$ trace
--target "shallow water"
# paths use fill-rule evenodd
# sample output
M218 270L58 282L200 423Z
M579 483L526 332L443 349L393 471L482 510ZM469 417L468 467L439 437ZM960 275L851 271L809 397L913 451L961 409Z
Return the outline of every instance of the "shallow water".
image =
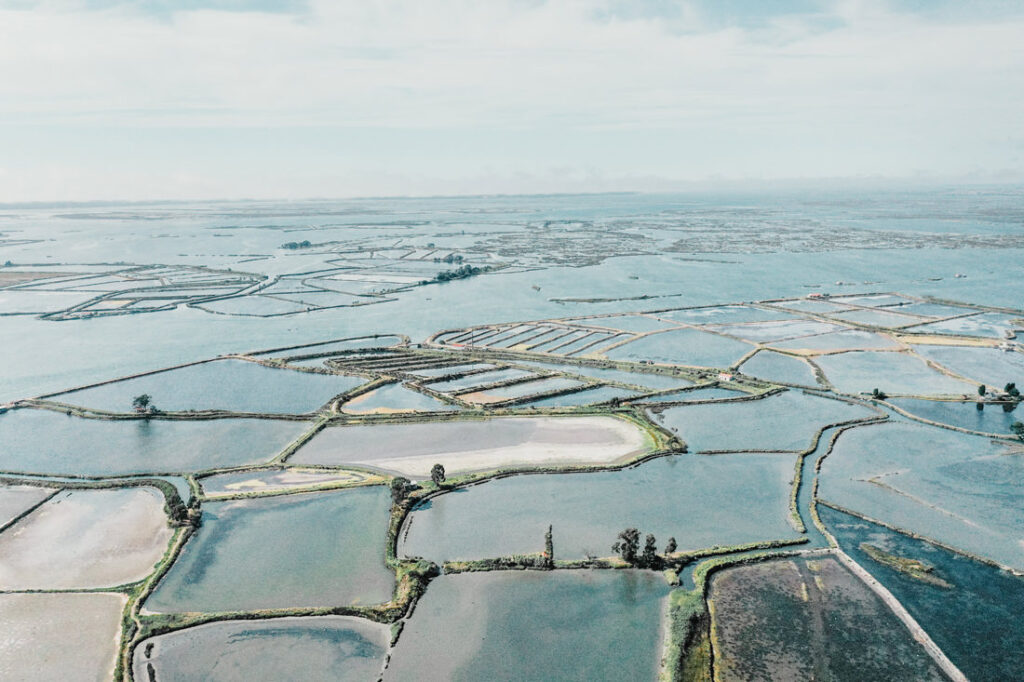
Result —
M134 667L135 680L150 680L148 669L152 669L158 680L237 682L294 679L300 670L303 679L327 679L351 682L375 679L382 667L390 636L388 626L357 618L336 616L310 618L280 618L258 621L223 621L186 629L144 640L135 648ZM151 656L146 656L148 647L152 647Z
M19 409L0 415L0 441L5 445L0 454L0 468L12 472L95 475L109 475L154 472L166 473L195 471L219 467L258 463L270 460L289 443L311 427L307 422L248 419L224 419L195 421L139 420L110 421L78 418L47 410Z
M442 576L433 581L403 631L385 675L384 680L589 680L656 680L659 661L660 627L663 603L669 589L659 573L634 571L566 571L544 572L510 571Z
M406 387L399 383L389 384L358 396L344 403L341 408L343 412L354 414L388 413L395 412L430 412L459 410L460 406L445 403L433 397Z
M921 395L948 395L975 394L975 387L971 384L951 378L928 366L924 360L904 353L888 352L850 352L816 358L815 362L821 367L829 381L840 391L848 393L871 392L875 387L888 394Z
M770 381L814 387L818 387L818 383L813 369L808 363L798 358L766 350L762 350L741 365L740 370L745 374Z
M829 424L873 416L867 408L832 399L812 396L795 389L765 398L744 402L674 407L665 409L658 422L680 436L693 452L716 450L744 451L749 450L780 450L799 451L809 447L817 430Z
M693 329L680 329L649 335L606 352L608 358L616 360L640 361L647 360L658 363L726 368L737 362L747 353L754 350L754 346L737 340Z
M819 507L819 514L844 550L894 594L938 645L969 679L981 682L999 682L1017 678L1024 667L1024 649L1019 645L1024 639L1024 579L990 566L825 507ZM885 551L931 564L937 576L953 584L953 589L945 589L910 577L873 560L859 548L862 541L874 544Z
M1024 354L989 348L963 348L944 346L921 346L914 347L919 354L938 363L958 375L981 382L994 389L1000 390L1011 381L1024 387Z
M309 606L333 606L382 603L390 600L394 577L384 563L383 540L386 535L391 496L383 486L365 488L203 504L203 525L144 605L149 611L166 612L204 611L211 612Z
M795 459L785 455L742 454L709 456L679 455L664 457L618 472L513 476L433 498L410 514L399 548L404 556L422 556L435 561L487 558L542 551L544 531L552 524L556 558L582 558L588 555L609 556L618 531L633 526L663 542L675 536L680 550L796 537L787 520L790 483Z
M334 397L366 382L362 377L331 375L271 368L252 362L237 360L221 360L181 368L55 396L52 400L112 412L131 412L133 397L143 394L150 395L154 406L165 411L221 409L230 411L275 414L304 414L318 409Z
M1012 408L1008 411L1000 404L983 404L979 411L977 401L938 401L904 398L891 398L889 402L913 415L937 422L986 433L1011 435L1010 425L1024 417L1024 410L1020 410L1017 403L1008 403L1005 407Z
M935 427L901 421L853 429L843 434L821 468L819 496L833 503L1018 568L1024 568L1024 547L1019 542L1020 530L1024 525L1024 456L981 436L973 436Z

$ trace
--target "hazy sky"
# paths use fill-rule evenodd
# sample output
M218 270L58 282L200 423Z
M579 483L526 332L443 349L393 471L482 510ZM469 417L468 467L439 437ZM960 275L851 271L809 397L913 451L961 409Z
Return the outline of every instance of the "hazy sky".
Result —
M234 197L283 197L671 189L696 181L882 176L895 178L1016 181L1024 180L1024 2L928 0L268 0L51 0L0 0L0 201Z

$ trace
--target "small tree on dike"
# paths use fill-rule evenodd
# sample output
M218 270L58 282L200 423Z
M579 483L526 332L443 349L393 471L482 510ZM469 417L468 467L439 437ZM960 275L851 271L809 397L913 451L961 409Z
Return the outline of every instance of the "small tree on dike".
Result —
M545 552L544 563L546 568L553 568L554 564L553 543L553 538L552 527L550 524L545 534Z
M149 410L152 406L152 397L148 394L141 394L133 398L132 405L133 409L137 412L144 412Z
M433 465L430 474L431 479L435 486L439 486L446 480L446 476L444 466L440 463Z
M391 488L392 499L395 504L400 503L407 495L411 488L411 483L409 479L402 477L396 477L392 479L390 486Z
M1011 431L1016 435L1018 439L1024 441L1024 424L1020 421L1016 421L1011 424Z
M647 534L645 540L644 548L641 557L640 565L646 567L656 567L659 562L659 558L657 554L656 539L653 534Z
M632 565L636 563L639 546L640 532L635 528L628 528L619 533L617 541L612 546L612 550L620 555L623 561Z
M665 546L664 551L664 555L670 555L676 552L677 548L677 543L674 537L670 537Z
M979 396L985 396L986 394L986 387L983 383L982 385L979 385L977 391Z

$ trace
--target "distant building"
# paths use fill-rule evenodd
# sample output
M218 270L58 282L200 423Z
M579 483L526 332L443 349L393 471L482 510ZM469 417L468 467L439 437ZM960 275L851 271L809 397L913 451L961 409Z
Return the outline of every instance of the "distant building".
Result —
M725 372L720 372L717 376L718 380L721 381L730 382L734 380L734 374Z

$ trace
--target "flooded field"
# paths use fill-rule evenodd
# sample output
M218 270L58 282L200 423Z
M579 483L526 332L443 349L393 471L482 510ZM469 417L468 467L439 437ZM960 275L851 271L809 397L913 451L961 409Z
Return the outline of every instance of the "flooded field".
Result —
M834 557L826 556L812 559L780 560L733 568L717 573L712 579L709 596L713 614L716 671L720 680L924 680L938 682L947 679L888 606Z
M770 381L819 388L814 369L802 359L766 350L759 352L740 366L740 370L745 374L753 376Z
M873 413L866 408L832 399L812 396L795 389L780 394L757 400L716 405L697 405L667 408L659 414L658 422L680 436L688 444L691 451L730 451L775 450L799 451L809 447L817 431L828 424L871 417ZM736 424L737 428L722 428L722 424Z
M504 679L621 680L625 670L630 680L654 680L657 676L662 608L669 589L658 573L635 571L560 571L552 573L515 571L447 576L436 579L404 629L383 679L391 681Z
M983 438L911 423L891 423L854 429L840 436L831 455L824 460L819 495L825 500L989 558L1018 569L1024 569L1024 546L1019 541L1020 529L1024 523L1024 455L1021 448Z
M390 498L385 487L377 487L205 504L203 524L144 606L148 611L177 613L191 611L212 612L274 608L382 603L390 599L394 578L384 563L383 539L386 532ZM316 533L295 532L302 528L316 528Z
M1024 609L1024 579L993 567L835 510L823 507L818 512L843 549L894 594L946 654L969 679L981 682L1000 682L1015 678L1024 667L1024 650L1019 645L1024 639L1024 621L1019 617ZM936 576L951 584L950 589L917 579L874 560L861 549L862 543L869 543L897 556L924 562Z
M153 488L130 488L114 490L78 490L61 492L14 525L0 534L0 589L14 590L37 589L106 588L137 581L147 576L164 553L172 534L163 509L164 497Z
M459 410L459 406L443 402L433 397L406 387L399 383L386 385L359 395L344 402L341 409L345 413L358 415L369 414L385 414L409 412L431 412Z
M637 362L646 360L656 363L725 368L737 363L746 354L754 350L754 346L734 339L694 329L681 329L648 335L608 351L606 355L611 359Z
M975 385L949 377L930 367L922 359L902 353L890 352L850 352L820 357L815 360L824 372L827 379L841 392L850 393L872 392L876 388L890 394L915 395L946 395L975 394Z
M33 680L57 682L67 680L106 680L112 677L119 646L119 630L126 597L120 594L98 593L63 594L53 593L21 594L0 594L0 620L3 624L4 634L0 646L0 678L7 680Z
M515 476L493 481L430 499L410 514L399 549L404 556L422 556L435 561L488 558L541 551L547 525L552 524L556 557L570 559L612 555L611 546L620 530L631 526L653 534L661 542L675 536L680 551L796 537L786 518L794 458L783 455L740 454L711 456L677 455L664 457L618 472Z
M133 397L143 394L150 395L154 406L164 411L209 410L275 414L303 414L317 410L335 396L365 383L365 378L269 368L256 363L239 360L220 360L157 373L51 397L55 401L111 412L132 412Z
M177 631L143 641L135 650L134 673L136 680L173 680L185 682L249 682L253 680L289 680L298 669L306 679L326 679L354 682L376 679L382 669L390 635L388 626L357 618L337 616L311 618L281 618L259 621L223 621Z
M639 455L651 447L650 438L631 422L609 417L545 418L519 417L471 421L454 421L392 425L335 427L324 429L290 458L290 463L330 465L354 464L426 478L434 464L441 463L449 473L492 469L517 465L529 466L563 464L609 463Z
M905 398L894 398L887 401L915 416L931 421L980 432L1001 435L1011 435L1010 426L1024 416L1024 410L1019 410L1016 403L996 404L987 404L974 401L942 401Z
M952 372L969 379L986 384L992 388L1001 389L1009 382L1018 382L1024 385L1024 353L1006 351L994 348L919 345L914 347L918 354L941 365Z
M225 419L194 421L171 421L156 419L140 419L113 421L78 418L47 410L19 409L0 415L0 442L5 443L0 455L0 468L6 471L57 474L106 475L152 472L185 472L268 461L311 426L305 422L246 419Z

